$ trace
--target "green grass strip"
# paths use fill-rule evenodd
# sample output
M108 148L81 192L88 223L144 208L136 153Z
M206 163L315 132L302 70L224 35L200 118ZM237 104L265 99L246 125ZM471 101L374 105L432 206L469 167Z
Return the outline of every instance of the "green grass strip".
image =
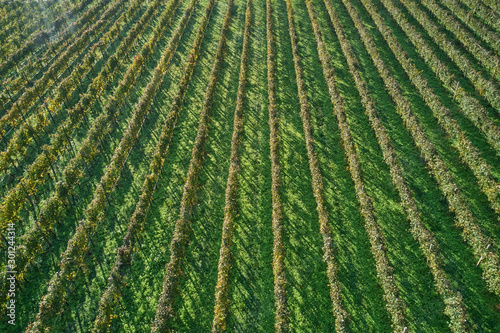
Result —
M373 206L371 197L365 192L361 168L350 129L346 119L344 99L338 93L335 82L335 75L331 60L322 37L313 6L311 1L306 0L307 9L312 24L317 46L318 54L323 70L323 74L328 87L331 101L333 105L333 109L338 121L338 126L340 130L344 148L348 162L352 180L353 180L357 197L365 223L365 228L369 237L371 247L371 251L375 259L376 264L377 276L384 292L384 298L387 310L391 317L392 327L398 332L407 330L404 314L404 303L399 297L399 290L395 283L394 277L392 273L393 269L390 265L385 248L385 240L379 226L374 217Z
M366 28L361 20L357 11L349 1L342 0L361 37L363 43L385 84L386 89L396 104L396 110L402 118L407 129L413 138L416 146L420 151L430 171L436 180L449 205L449 209L455 213L457 226L463 228L463 237L472 249L477 261L477 266L481 265L489 290L500 296L500 263L494 245L486 238L469 209L468 200L453 181L453 177L440 157L435 147L423 131L417 119L411 110L411 106L408 100L402 95L400 86L396 80L390 73Z
M454 97L460 106L460 111L468 117L474 124L478 128L483 132L488 142L500 157L500 142L498 139L500 136L500 128L494 124L488 116L487 110L482 106L478 100L470 95L460 86L460 82L452 75L445 63L440 61L429 45L410 23L406 19L400 10L394 5L392 1L383 0L381 1L394 18L418 51L421 56L441 81L443 85ZM458 60L463 62L463 59Z
M320 222L320 231L323 237L323 243L324 259L327 264L327 275L330 286L330 295L333 305L333 312L336 318L335 325L337 332L346 332L346 326L347 314L342 305L341 298L341 289L340 282L337 275L338 267L336 266L333 249L333 241L331 237L331 231L328 220L328 215L324 203L324 192L323 181L317 157L314 152L314 141L312 131L310 111L310 105L307 98L303 76L303 72L300 61L300 56L298 52L298 40L296 34L294 15L292 5L290 0L286 0L287 12L291 45L299 99L300 103L300 115L305 136L305 142L308 156L309 166L312 178L312 186L317 207L317 210Z
M384 160L389 167L392 181L399 194L401 202L411 226L411 231L414 237L418 242L427 260L427 263L434 278L435 286L446 306L445 312L450 318L449 326L453 332L462 332L467 331L466 321L467 317L460 292L453 290L450 281L443 269L443 256L439 249L437 241L432 233L423 224L420 218L420 213L416 205L413 194L406 183L396 152L392 145L384 127L379 118L373 101L367 88L367 84L361 76L358 62L341 26L331 0L324 0L329 16L341 45L342 50L348 64L350 72L354 80L367 116L384 156Z
M132 216L122 245L118 250L117 257L111 270L106 289L103 293L100 301L97 317L94 323L93 332L106 332L110 326L112 321L114 308L118 303L122 297L123 279L131 265L132 259L132 254L137 240L140 236L146 222L147 213L157 187L157 183L167 154L174 129L180 113L183 100L194 69L193 64L189 61L185 68L183 84L179 86L177 94L164 124L151 160L148 174L146 175L136 207ZM180 22L169 42L169 47L176 47L185 28L190 18L198 0L191 0L188 6L185 10Z
M231 251L233 240L234 220L237 213L236 200L238 185L238 174L240 170L240 162L239 151L243 129L243 117L245 93L245 89L247 77L247 62L249 46L250 28L252 13L252 0L248 0L246 9L243 47L241 57L239 80L231 144L230 164L225 196L224 218L222 228L222 240L220 250L220 256L218 266L218 276L217 283L215 287L215 294L214 317L212 325L212 332L221 332L225 331L229 305L229 276L231 268L232 255Z
M272 186L272 213L273 243L273 265L274 285L275 311L275 331L279 333L289 332L289 312L287 306L287 300L285 262L285 253L283 235L283 207L280 193L281 185L281 172L279 156L279 121L276 103L275 64L275 56L274 47L275 39L273 33L271 0L266 0L266 30L267 52L267 78L268 104L270 135L270 150Z
M218 80L223 58L226 41L226 35L229 29L233 1L229 0L227 9L224 18L214 62L211 72L205 95L201 112L199 125L185 182L181 203L179 218L176 222L172 240L170 244L170 262L166 265L162 291L159 298L154 322L151 327L151 332L161 332L170 331L171 320L174 316L174 304L181 267L181 263L188 238L188 232L190 225L194 202L198 188L197 184L199 175L203 162L203 158L205 151L205 144L209 131L209 123L214 95ZM208 19L215 0L211 0L206 10L202 25L200 32L204 32L208 23ZM197 38L197 42L201 45L201 38ZM195 54L196 56L200 53L199 48Z

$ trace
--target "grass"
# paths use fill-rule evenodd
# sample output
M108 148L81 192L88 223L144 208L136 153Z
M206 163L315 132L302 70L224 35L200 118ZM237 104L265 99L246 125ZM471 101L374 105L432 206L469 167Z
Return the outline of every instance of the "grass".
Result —
M284 218L285 267L287 276L288 308L290 312L290 327L292 331L332 331L334 327L334 320L326 273L326 265L323 261L322 240L319 230L319 223L315 201L312 191L311 178L301 120L299 115L300 109L297 94L296 78L294 70L285 4L275 1L273 11L277 18L273 24L276 37L276 88L279 122L280 120L280 159L282 170L282 195ZM315 108L313 99L309 99L313 108L312 115L314 119Z
M269 332L274 330L273 244L268 109L267 111L265 0L254 0L231 271L229 280L228 332ZM343 306L349 315L347 327L352 332L390 332L390 324L354 187L316 48L313 32L304 1L292 0L316 151L325 190L325 205L329 215ZM291 332L334 332L334 319L305 144L284 1L273 1L286 275ZM209 332L213 315L233 120L237 93L246 1L235 0L224 59L212 106L209 137L199 178L197 198L183 261L172 329L179 332ZM184 101L144 229L139 238L121 302L115 309L110 332L148 332L154 318L166 266L170 259L170 243L181 200L205 92L228 2L219 0L215 6L201 47L201 53ZM335 71L336 85L345 102L346 117L359 155L366 191L372 198L376 220L385 236L388 256L402 300L406 303L405 315L410 329L416 332L442 332L448 330L444 306L417 242L412 237L388 169L367 118L322 0L313 0L323 37ZM360 62L361 71L413 192L425 226L434 234L445 258L444 268L456 290L462 294L472 332L500 332L499 300L488 291L470 247L463 240L453 215L396 111L381 79L341 1L333 2L346 35ZM119 180L103 218L92 238L89 255L85 257L89 275L77 281L67 304L53 324L54 331L90 332L117 250L121 245L149 165L149 161L171 105L207 0L199 1ZM184 0L177 9L171 28L168 28L122 107L113 128L101 145L101 151L70 199L72 203L27 275L28 282L18 286L16 328L25 327L35 319L40 299L47 291L47 282L58 269L59 255L65 250L187 3ZM486 235L500 242L498 219L472 172L461 162L459 154L409 80L359 0L352 0L391 72L398 81L426 133L467 198L472 212ZM403 32L378 0L374 1L386 24L499 179L500 163L480 132L460 113L452 97L415 50ZM92 122L100 113L139 49L149 39L165 4L161 5L131 51L129 59L123 61L88 120L72 137L76 151L80 146ZM482 102L498 126L500 120L482 97L402 5L399 7L469 93ZM49 180L41 186L34 203L38 214L45 201L54 192L54 181ZM33 207L29 203L22 212L23 226L17 231L20 236L34 221ZM58 158L56 172L59 178L74 152L66 151ZM3 194L21 175L3 177L1 185ZM111 55L134 22L124 25L120 36L110 49ZM34 160L41 147L34 147L22 166L25 167ZM51 124L39 143L48 143L49 135L56 127ZM1 321L0 331L17 331ZM82 88L91 83L89 75L81 84ZM139 17L149 3L143 5L135 17ZM65 109L58 118L60 121L67 113ZM96 75L104 61L96 65ZM77 93L70 103L77 103Z
M230 285L230 307L227 326L230 332L264 331L272 331L274 326L274 302L272 262L272 246L273 238L271 224L271 166L269 158L269 127L268 123L265 56L266 52L265 9L264 0L253 1L252 8L253 16L250 33L251 34L247 67L247 80L242 141L240 149L241 170L239 176L239 214L235 219L235 229L233 239L233 266Z
M424 222L427 228L433 232L440 244L444 255L448 260L445 264L445 269L458 289L463 294L470 321L474 327L483 331L494 331L498 315L495 311L495 303L492 296L487 291L486 286L481 277L481 272L476 266L470 250L461 240L461 231L454 227L453 214L449 212L446 201L436 186L435 180L430 176L421 157L413 145L413 140L406 131L399 116L389 111L392 107L392 102L383 89L383 82L379 77L366 52L360 47L355 47L363 65L366 69L364 73L370 90L375 92L373 96L376 103L383 110L380 114L389 135L397 151L405 173L405 178L413 191ZM379 51L387 57L386 64L393 68L392 74L399 78L399 82L413 106L413 110L426 109L423 103L416 94L411 94L402 69L395 65L396 61L380 46ZM457 163L450 163L451 158L445 159L460 186L466 180L473 182L474 177L460 177L461 174L456 172ZM433 131L426 131L434 143L442 143L435 137L442 134L436 124ZM441 145L439 151L442 157L447 157L451 154L457 155L449 146L444 151ZM360 42L358 37L351 31L348 38L355 45ZM382 39L378 33L373 32L372 35L379 45L383 45ZM472 302L472 298L481 299L479 303ZM343 27L348 27L350 23L348 19ZM474 196L468 195L469 200ZM479 196L476 190L475 197ZM430 114L430 111L422 112ZM359 4L358 9L363 7ZM362 17L366 16L361 12Z
M389 259L395 270L394 274L403 300L407 305L406 315L409 322L423 328L438 327L446 327L444 316L442 312L445 306L440 304L439 296L433 289L432 277L428 273L428 269L420 249L409 232L405 214L399 205L399 198L395 189L392 184L388 168L384 161L374 133L368 121L356 90L352 89L354 82L347 72L339 45L335 45L331 38L332 30L329 26L324 35L328 41L326 45L331 46L329 51L338 67L336 68L338 88L345 101L347 118L360 159L366 191L373 198L374 211L376 219L382 228L382 232L386 237ZM324 6L318 6L320 12L326 13ZM435 292L425 292L430 290Z
M459 153L454 147L450 149L451 144L449 138L441 128L433 116L431 111L425 106L424 108L414 108L425 130L430 129L427 133L436 144L440 153L448 167L453 172L457 183L469 199L473 213L479 221L480 225L488 236L492 236L498 240L495 235L499 235L500 231L497 218L486 197L481 191L476 179L471 170L466 167L464 163L457 163L460 159ZM479 132L457 109L457 105L453 102L452 98L439 84L437 79L409 43L403 32L398 28L396 35L403 46L409 55L414 61L418 68L424 71L431 86L444 104L452 113L453 118L459 121L459 125L467 134L467 136L474 146L479 149L481 155L492 168L492 173L495 178L499 179L497 158L494 152ZM386 21L386 25L396 30L394 22ZM387 17L389 15L385 10L380 10L380 13L385 13Z
M214 295L217 278L217 270L224 212L225 190L228 175L230 150L236 94L238 83L240 56L242 48L245 7L245 3L233 3L230 28L227 34L227 41L212 106L209 127L209 135L205 145L205 154L198 182L199 187L195 205L191 219L191 229L190 240L185 252L182 270L184 274L180 281L179 292L180 296L176 302L175 306L178 310L178 315L173 324L174 329L184 332L193 331L209 331L212 323L215 299ZM226 2L221 2L217 23L222 22L227 6ZM216 47L219 39L220 29L217 25L217 34L213 37L211 45ZM206 64L206 68L211 70L212 64ZM204 87L208 80L203 80ZM203 87L199 92L205 92Z
M151 149L150 145L154 141L151 137L153 129L158 134L158 127L163 121L157 121L161 113L150 113L139 138L141 145L135 145L131 155L125 167L115 195L111 197L113 207L108 207L107 215L103 218L104 224L118 220L121 224L111 224L106 226L104 230L99 230L94 241L96 248L92 249L93 255L97 258L95 263L91 257L89 263L96 270L84 284L89 286L82 288L81 293L74 298L81 300L87 297L82 293L86 292L91 296L86 298L92 299L95 307L100 297L100 293L107 278L107 271L114 260L117 246L122 242L123 233L135 203L142 181L141 177L145 174L149 163L148 159L151 153L142 148ZM71 238L73 230L84 214L84 210L92 199L93 191L121 138L127 123L142 93L163 50L166 46L171 29L165 35L166 39L161 43L145 68L144 75L138 79L136 89L129 94L129 98L122 107L122 111L118 119L118 129L105 139L103 146L103 153L99 155L91 169L92 174L87 176L82 184L77 187L74 197L77 200L62 222L64 226L57 229L57 237L48 253L41 257L39 261L42 266L39 271L35 271L31 273L36 279L36 283L30 283L30 288L26 294L30 296L30 301L22 301L22 312L26 306L26 312L32 314L29 321L34 319L40 296L44 295L46 291L45 283L58 268L53 261L45 260L51 257L57 258L66 248L67 240ZM93 322L92 312L83 312L88 314L88 318L75 319L75 326L77 321ZM139 39L143 42L149 38L148 34ZM104 257L104 263L100 266L96 265ZM138 43L136 50L140 49L142 43ZM76 307L77 311L81 311L82 307ZM178 10L177 20L181 17ZM156 124L156 131L151 125ZM149 140L150 146L145 145ZM88 304L83 307L88 309ZM150 34L152 29L148 29ZM103 107L102 103L99 107Z

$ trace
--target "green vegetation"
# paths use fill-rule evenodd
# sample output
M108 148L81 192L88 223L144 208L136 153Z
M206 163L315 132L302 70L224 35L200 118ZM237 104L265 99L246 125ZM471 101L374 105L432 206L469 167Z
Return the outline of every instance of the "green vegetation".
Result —
M0 1L0 245L0 332L452 332L500 332L500 117L499 5L493 0L153 0L65 0L29 1Z

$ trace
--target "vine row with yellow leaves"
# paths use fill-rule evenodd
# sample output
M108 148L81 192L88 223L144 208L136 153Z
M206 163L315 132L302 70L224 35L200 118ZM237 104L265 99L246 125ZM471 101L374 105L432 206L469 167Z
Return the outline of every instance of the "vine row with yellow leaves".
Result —
M468 32L455 18L455 17L446 10L438 5L435 0L422 0L422 2L438 19L444 27L455 35L456 37L473 56L487 69L490 74L498 80L500 77L500 57L495 53L483 48L473 35Z
M154 321L151 327L151 332L154 333L169 331L174 312L173 304L177 293L177 286L181 269L181 264L185 248L188 241L188 231L190 227L192 213L198 189L198 180L203 161L205 150L205 143L208 137L209 129L209 124L213 100L223 60L224 51L232 13L233 0L228 0L227 9L225 14L215 57L205 95L201 112L199 125L193 148L182 196L179 217L175 224L173 236L170 245L170 261L166 265L162 291L159 298ZM211 0L204 17L207 23L212 6L215 0Z
M106 10L98 20L89 28L82 33L50 67L39 80L37 80L31 88L27 89L5 114L0 119L0 136L5 136L8 125L12 128L18 126L21 122L25 120L25 111L29 109L43 94L48 89L53 85L53 83L59 80L61 75L67 67L68 62L85 49L92 38L98 35L110 23L109 21L116 13L120 11L125 4L127 0L116 0L116 2Z
M377 138L378 144L382 151L385 162L389 168L393 184L398 191L402 206L405 211L411 227L411 233L420 246L434 279L436 289L443 299L445 306L445 313L450 318L449 325L453 332L462 332L467 331L466 321L467 317L460 292L453 290L450 281L443 269L443 263L444 257L439 249L439 245L432 232L425 227L420 218L420 213L415 202L413 194L406 183L396 152L392 145L384 127L378 116L377 110L368 90L366 82L361 76L359 63L344 33L332 4L331 0L323 0L326 7L340 44L354 81L372 128Z
M196 58L193 54L188 60L185 66L182 78L170 110L163 125L161 132L150 162L149 171L145 178L138 201L129 223L122 245L117 252L117 257L109 275L107 286L100 299L99 306L94 324L93 332L106 332L110 326L113 315L114 308L123 296L124 278L132 262L132 255L135 249L136 241L140 236L146 222L147 213L152 201L166 156L168 152L174 129L178 120L187 88L192 78L195 67ZM177 28L170 40L169 45L176 45L193 12L198 0L191 0L183 15ZM194 43L193 50L197 50L198 43ZM199 43L203 38L198 38Z
M276 333L284 333L289 332L289 312L287 306L287 292L286 287L287 281L285 267L285 252L283 236L284 231L283 218L283 207L280 193L281 187L281 171L279 155L279 148L280 144L279 135L279 120L276 102L275 61L275 49L274 51L275 38L273 33L272 12L273 14L271 0L266 0L266 18L267 72L268 112L269 117L268 121L270 129L270 135L269 139L270 147L271 173L272 182L271 186L272 200L272 218L273 240L273 263L275 310L275 322L274 324Z
M47 199L36 222L20 239L20 244L16 252L17 278L19 282L24 281L26 272L37 257L38 253L43 252L42 240L50 244L50 236L56 223L62 220L65 212L69 205L69 197L73 192L75 186L84 175L84 171L100 151L96 148L112 129L110 123L119 113L128 93L134 84L142 69L144 62L148 60L156 43L160 40L172 19L173 10L177 3L173 1L165 9L153 34L148 43L144 44L139 55L134 58L114 93L109 99L100 115L95 119L80 148L62 172L62 177L56 184L54 193ZM103 87L104 81L100 79L102 72L94 79L87 92L75 107L75 111L81 119L85 111L91 107L96 95ZM32 172L41 169L44 164L50 165L56 160L57 150L49 154L42 155ZM63 128L57 140L62 141L69 137L70 133L67 129ZM129 32L127 39L131 42L139 35L140 29ZM174 43L170 46L174 51L178 44ZM36 178L38 183L41 178ZM52 151L48 148L47 153Z
M245 89L247 77L247 63L249 44L252 13L252 0L248 0L246 6L243 46L241 57L240 66L239 82L234 117L233 131L231 143L230 163L227 184L225 194L224 216L222 228L222 237L218 267L218 276L215 288L215 294L214 317L212 324L212 332L221 332L225 331L229 304L229 276L231 269L232 256L231 251L233 240L234 218L235 220L237 205L238 173L240 169L239 150L243 130Z
M439 0L446 5L451 12L463 22L479 37L484 41L489 44L491 48L497 52L500 52L500 36L496 32L492 31L484 24L478 19L475 16L472 12L466 10L461 7L457 0Z
M415 19L417 19L427 33L440 47L461 70L464 74L472 83L477 93L484 97L496 110L500 112L500 91L497 84L494 80L486 79L481 72L475 69L465 55L462 50L457 47L445 34L440 31L438 26L430 19L426 13L418 8L414 2L403 0L401 2ZM451 88L459 97L462 93L462 89L459 84L455 83ZM448 78L446 84L451 84Z
M402 94L399 84L389 71L365 26L361 20L357 11L349 1L342 0L359 33L363 43L384 82L387 91L396 105L396 110L401 117L416 146L420 151L428 168L436 180L449 205L449 209L455 214L457 225L463 229L462 237L469 244L483 271L483 275L490 291L500 296L500 265L497 253L493 249L494 247L484 235L471 212L466 198L454 182L453 177L440 157L435 147L423 131L416 117L412 112L410 103Z
M106 57L107 49L120 35L122 27L134 18L142 3L140 0L134 0L113 24L85 54L83 58L71 73L59 83L55 87L53 95L43 106L39 107L16 129L9 141L5 150L0 153L0 174L6 172L12 163L16 163L21 164L23 159L27 156L29 145L34 141L38 144L36 138L42 134L51 123L55 125L55 117L63 111L62 109L78 88L81 94L80 85L85 76L92 71L98 62ZM119 63L119 54L115 54L108 58L103 66L109 68L109 74L113 73L115 68ZM153 2L146 12L149 20L149 18L159 6L160 2L158 0Z
M0 230L4 230L6 224L19 220L19 211L24 207L30 196L36 195L38 188L48 180L46 176L50 169L54 170L54 164L62 151L68 147L73 148L70 137L74 131L82 125L84 117L91 109L89 104L95 100L95 96L105 84L109 80L117 73L115 69L119 66L121 58L126 55L156 9L159 5L159 1L155 1L132 29L125 39L119 45L115 54L106 63L99 74L93 81L82 98L68 113L68 117L58 126L56 131L52 136L51 144L45 146L42 152L28 168L26 173L15 186L7 192L0 205ZM0 170L6 171L8 161L12 161L12 151L8 149L14 146L13 151L19 155L21 148L16 148L19 144L24 152L29 141L24 144L17 142L0 154ZM50 111L43 112L40 108L40 113L32 115L36 120L29 122L42 126L48 124ZM25 123L18 130L23 132L21 136L29 140L29 135L34 135L32 126ZM108 32L119 33L113 29ZM52 177L57 178L54 171ZM115 24L121 24L118 20Z
M419 53L425 61L441 81L446 89L454 96L460 107L460 109L474 124L478 128L483 132L488 142L495 151L500 155L500 142L498 139L500 136L500 128L494 124L488 116L488 112L480 103L477 99L471 96L461 87L459 82L451 73L448 67L442 62L438 58L429 45L416 30L406 19L399 9L394 5L392 1L383 0L381 1L395 19L399 26L405 31L406 35L416 48Z
M307 98L300 57L298 50L298 39L296 33L294 15L291 0L286 0L286 3L292 52L300 105L300 115L304 131L310 171L312 178L312 184L314 195L316 202L320 225L320 231L323 237L323 243L324 259L327 264L327 275L330 287L330 295L333 306L333 312L335 316L335 328L337 332L346 332L347 313L342 305L341 287L337 274L338 268L335 261L331 231L328 220L328 215L324 203L324 190L322 176L319 167L318 159L314 152L314 142L312 130L310 111L310 106Z
M68 242L67 249L61 254L60 269L52 277L49 283L47 294L42 297L35 321L29 325L27 332L40 332L49 327L51 320L58 310L66 301L66 295L69 289L70 283L75 281L82 275L87 275L89 270L83 270L84 264L84 257L87 252L93 234L102 218L110 197L114 190L133 147L138 137L157 91L162 81L165 72L173 56L177 44L176 42L165 49L158 64L153 72L153 76L144 91L121 140L112 157L94 193L94 197L86 209L86 217L80 221L73 236Z
M333 105L333 111L337 118L344 149L349 166L348 168L355 187L356 196L360 205L362 215L365 221L365 228L368 235L371 246L371 252L374 257L376 265L377 276L384 293L384 299L386 304L386 308L391 318L392 326L395 331L401 332L407 330L406 321L404 314L404 303L399 296L399 290L395 283L395 279L392 273L393 269L390 265L387 255L386 250L385 240L378 224L374 216L372 200L370 196L365 192L361 167L359 161L359 157L354 145L354 141L346 118L344 101L337 90L335 80L335 75L331 59L326 49L321 33L312 2L310 0L306 0L307 9L312 25L317 47L318 54L321 64L323 70L323 74L329 90L330 99Z
M431 87L423 74L418 70L413 62L404 51L394 35L387 26L384 25L381 17L376 8L370 0L361 0L367 9L379 30L413 84L417 89L425 102L430 109L440 125L450 137L454 147L460 152L460 157L463 163L466 164L473 173L478 181L481 190L487 197L496 213L500 215L500 186L491 173L491 166L480 156L480 152L470 141L455 119L453 119L450 112L442 103L439 98Z
M461 0L461 2L465 4L473 13L479 17L489 26L493 28L498 32L500 32L500 17L498 14L491 10L480 1L476 0Z

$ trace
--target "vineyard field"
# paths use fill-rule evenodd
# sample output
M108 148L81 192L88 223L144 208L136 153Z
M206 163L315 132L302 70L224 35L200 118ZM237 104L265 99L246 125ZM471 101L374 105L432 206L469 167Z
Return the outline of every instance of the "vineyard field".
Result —
M0 0L0 332L338 332L500 332L500 5L490 0Z

